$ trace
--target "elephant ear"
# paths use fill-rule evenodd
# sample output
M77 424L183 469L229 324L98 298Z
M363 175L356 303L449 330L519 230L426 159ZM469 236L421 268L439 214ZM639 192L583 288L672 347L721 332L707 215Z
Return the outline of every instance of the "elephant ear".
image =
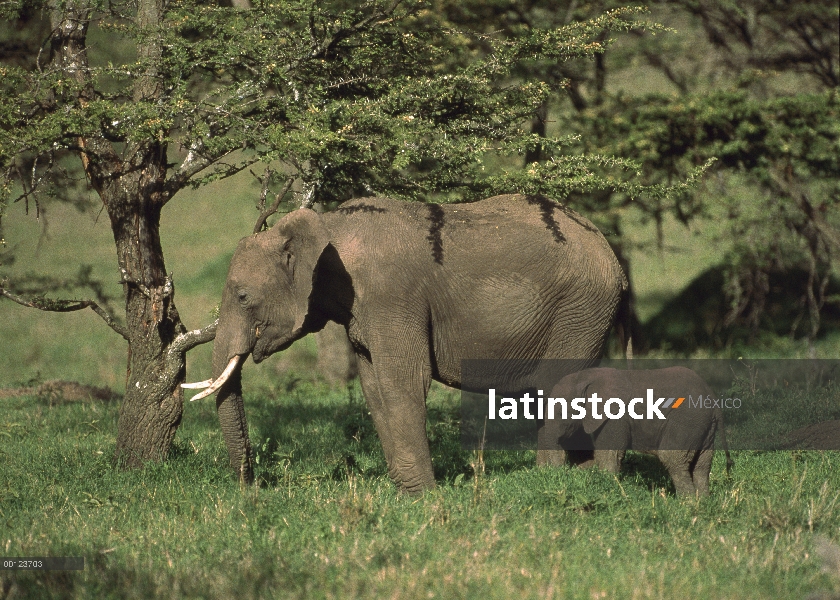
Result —
M593 434L607 422L607 418L603 412L603 404L600 405L602 419L595 419L591 414L591 406L587 401L587 411L582 423L583 428L586 434ZM592 385L587 385L578 395L584 398L589 398L588 390Z
M277 237L277 242L280 252L279 262L281 268L292 282L294 299L295 321L294 330L300 330L308 313L310 298L316 273L316 266L324 250L330 242L330 234L319 214L309 208L302 208L288 214L273 227L273 232Z

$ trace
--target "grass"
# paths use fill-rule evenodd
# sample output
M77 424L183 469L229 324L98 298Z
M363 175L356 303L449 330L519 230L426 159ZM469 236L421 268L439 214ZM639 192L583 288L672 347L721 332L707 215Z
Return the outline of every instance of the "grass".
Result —
M723 456L715 457L710 498L681 500L673 496L667 475L655 460L633 454L618 478L597 470L535 468L532 452L468 452L460 449L457 427L457 396L439 386L430 397L430 434L439 488L416 498L400 495L387 478L384 459L357 386L338 391L288 377L276 389L262 390L247 397L252 439L257 450L259 486L242 488L227 474L227 458L212 403L189 404L170 460L139 471L117 471L110 464L119 406L100 402L54 403L31 396L7 400L0 422L0 519L4 523L0 552L4 556L85 556L85 571L0 573L4 593L14 589L24 597L65 598L451 597L676 598L802 598L813 592L840 593L840 573L825 573L814 548L838 537L840 521L840 473L837 452L740 452L732 479L724 477Z

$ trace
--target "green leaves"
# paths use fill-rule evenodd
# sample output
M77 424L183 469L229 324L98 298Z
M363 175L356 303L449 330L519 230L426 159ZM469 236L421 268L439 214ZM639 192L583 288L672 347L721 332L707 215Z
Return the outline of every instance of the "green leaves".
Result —
M135 47L122 58L103 47L98 51L108 61L92 61L71 78L56 64L33 70L4 68L4 98L0 103L0 127L9 132L0 149L0 157L6 169L24 154L35 156L77 149L81 138L94 137L117 143L172 143L177 150L212 170L173 183L179 187L223 176L255 161L280 161L294 176L316 186L318 199L329 201L371 192L408 198L428 198L458 190L466 198L487 190L481 157L502 147L515 156L532 143L520 128L553 90L550 84L515 77L519 63L536 60L562 61L601 53L609 42L603 32L628 30L641 9L615 9L589 22L578 22L556 29L535 29L515 38L482 37L456 30L429 10L428 2L370 2L358 7L302 1L255 2L253 10L239 10L184 0L168 4L161 27L141 26L128 15L104 8L92 17L90 28L113 48ZM236 150L244 150L239 166L213 165ZM574 173L568 184L595 185L599 176ZM138 87L150 73L158 81L152 98ZM540 175L552 179L571 175L569 169L547 168ZM469 49L477 41L491 48L487 54L476 54ZM460 65L452 56L470 56Z

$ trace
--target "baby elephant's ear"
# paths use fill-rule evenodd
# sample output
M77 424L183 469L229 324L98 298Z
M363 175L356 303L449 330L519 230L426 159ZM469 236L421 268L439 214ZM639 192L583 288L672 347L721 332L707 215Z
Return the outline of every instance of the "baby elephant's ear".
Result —
M295 330L300 329L307 315L310 296L312 292L316 266L321 255L330 241L330 235L320 215L310 209L302 208L285 215L272 229L279 254L279 266L291 278L294 290L295 314Z
M595 432L606 423L607 419L604 413L604 402L599 403L598 411L601 418L597 419L592 416L593 408L592 403L588 402L586 404L587 411L582 423L583 428L586 434L592 434ZM589 381L587 385L585 385L580 395L585 398L590 397L590 390L595 390L598 386Z

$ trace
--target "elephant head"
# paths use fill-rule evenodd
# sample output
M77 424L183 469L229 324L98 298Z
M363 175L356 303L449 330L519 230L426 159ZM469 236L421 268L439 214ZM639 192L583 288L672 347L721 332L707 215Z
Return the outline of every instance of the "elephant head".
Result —
M257 364L273 353L286 348L308 332L304 324L308 316L316 269L320 256L329 243L329 234L319 215L310 209L300 209L285 216L272 229L243 238L239 243L232 259L224 289L212 359L212 379L183 386L190 388L207 388L191 400L203 398L217 392L217 410L232 466L244 481L252 480L251 451L242 399L241 376L242 364L249 354Z
M594 418L586 400L590 394L593 382L587 375L592 370L585 370L568 375L555 385L550 394L551 398L563 399L566 403L568 414L573 412L572 402L582 400L587 409L582 418L561 418L559 404L555 406L554 418L546 421L546 438L550 448L554 448L558 442L569 451L588 452L594 450L592 439L607 422L606 418Z

